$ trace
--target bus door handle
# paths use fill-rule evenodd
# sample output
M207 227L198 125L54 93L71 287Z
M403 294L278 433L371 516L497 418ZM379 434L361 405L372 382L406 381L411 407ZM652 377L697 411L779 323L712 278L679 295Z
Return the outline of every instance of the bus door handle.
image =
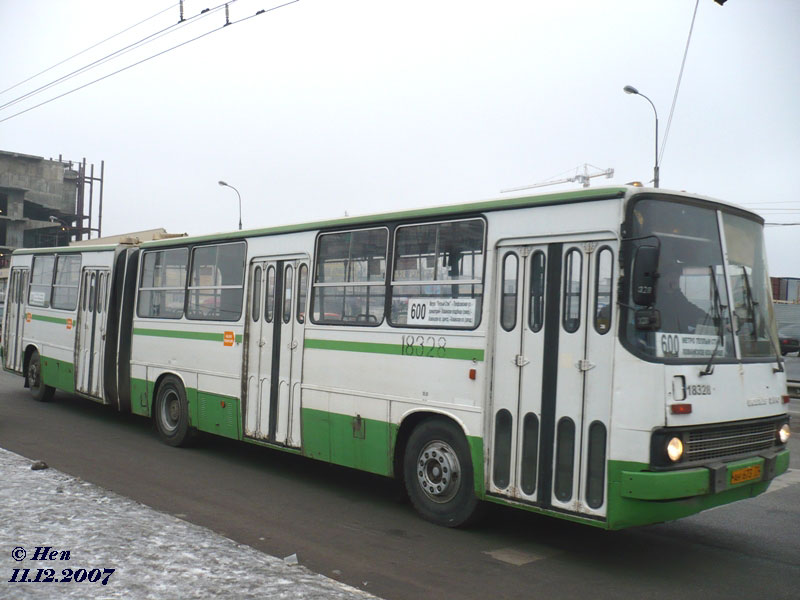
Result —
M516 365L515 366L519 367L523 367L527 365L530 361L526 359L523 355L519 354L518 355L517 354L512 362Z
M293 350L297 348L298 347L298 343L297 340L292 340L288 345L287 343L287 348Z

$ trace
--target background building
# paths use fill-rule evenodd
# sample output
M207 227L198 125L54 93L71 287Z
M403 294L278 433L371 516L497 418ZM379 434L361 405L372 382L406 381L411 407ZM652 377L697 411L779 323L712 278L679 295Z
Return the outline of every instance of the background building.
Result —
M4 151L0 151L0 268L7 267L11 252L18 247L41 247L66 245L73 241L91 238L92 232L100 233L102 217L102 207L103 165L99 177L95 177L93 164L88 169L85 159L77 165L70 161L46 159L42 157ZM97 214L97 227L92 226L93 212L96 208Z
M800 278L782 277L770 277L771 281L774 300L792 303L800 303Z

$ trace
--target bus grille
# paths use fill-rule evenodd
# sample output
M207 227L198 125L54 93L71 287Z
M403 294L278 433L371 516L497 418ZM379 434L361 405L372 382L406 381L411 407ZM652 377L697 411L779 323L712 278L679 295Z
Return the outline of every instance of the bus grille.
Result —
M775 444L776 427L775 423L742 424L737 424L722 428L716 428L712 430L699 430L689 432L686 457L688 461L698 461L716 459L768 449Z

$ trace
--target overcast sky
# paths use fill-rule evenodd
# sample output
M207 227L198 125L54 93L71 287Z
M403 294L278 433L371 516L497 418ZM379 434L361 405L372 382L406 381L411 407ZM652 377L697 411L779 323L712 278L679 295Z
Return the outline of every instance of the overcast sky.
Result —
M280 4L281 0L239 0L230 3L231 26L0 124L0 150L105 164L104 235L159 227L192 234L237 229L237 194L216 184L222 178L241 191L244 228L500 197L500 190L572 175L585 163L616 170L613 179L593 178L592 186L651 180L654 157L654 115L646 99L622 93L626 83L636 87L657 105L663 139L696 0L531 1L411 0L304 0L240 23L235 21ZM704 194L759 209L768 222L800 222L797 176L800 163L800 3L796 0L730 0L723 6L700 0L691 46L661 169L661 186ZM158 17L26 83L0 94L0 106L136 41L178 23L179 7L173 0L104 1L100 0L0 0L0 91L5 89L165 9ZM218 6L213 0L185 0L184 16L195 18L156 41L0 111L2 119L225 24L225 9L197 18L201 10ZM800 227L771 227L766 231L771 275L800 277ZM539 191L570 190L580 186L566 183Z

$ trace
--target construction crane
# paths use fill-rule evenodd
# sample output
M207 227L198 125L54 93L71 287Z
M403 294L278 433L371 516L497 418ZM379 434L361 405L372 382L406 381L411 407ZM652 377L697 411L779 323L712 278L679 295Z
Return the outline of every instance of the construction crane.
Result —
M582 184L584 188L589 188L591 178L604 176L610 179L614 174L614 168L602 170L585 162L582 166L583 170L582 173L577 172L581 167L576 167L576 172L574 176L565 178L553 179L530 185L501 190L501 193L508 193L553 185L565 183L572 183L576 182ZM589 174L589 169L591 168L599 172Z

